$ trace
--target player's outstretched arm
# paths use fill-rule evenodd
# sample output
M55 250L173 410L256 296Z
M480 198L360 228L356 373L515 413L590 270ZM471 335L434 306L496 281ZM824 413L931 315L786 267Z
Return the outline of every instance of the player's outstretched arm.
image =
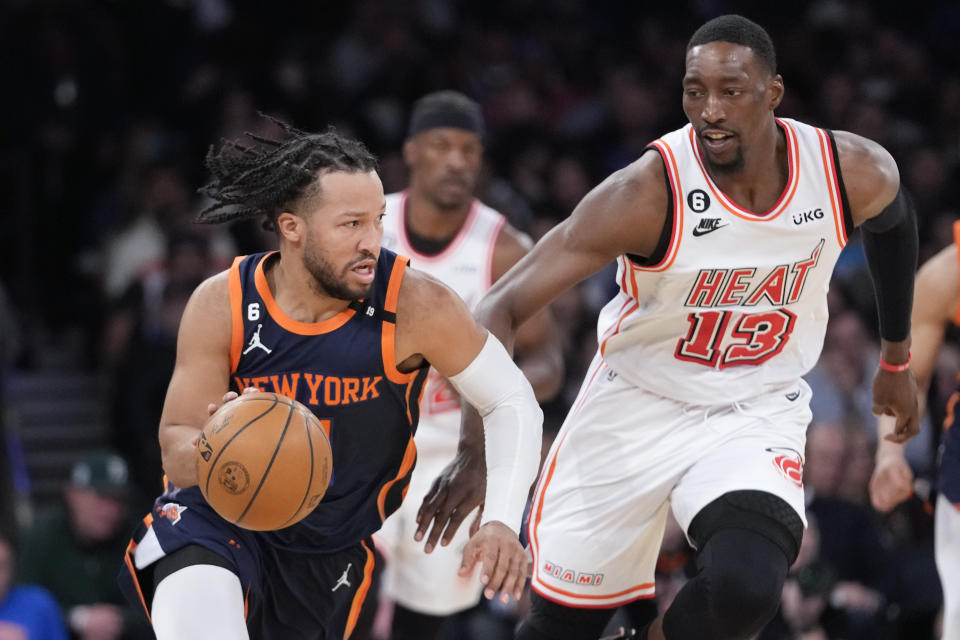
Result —
M482 515L486 471L483 453L481 449L483 428L480 416L467 402L462 405L461 438L456 455L435 479L424 499L417 516L418 529L414 537L419 542L426 536L425 551L429 554L438 543L444 546L448 545L463 522L478 503L481 510L477 517L472 518L470 535L476 534ZM539 402L550 401L562 386L564 367L561 340L550 309L543 309L523 324L518 331L514 359L530 383ZM500 278L529 251L533 244L529 237L506 224L498 237L492 260L492 276L494 282ZM483 482L456 482L460 478L480 478ZM435 525L427 536L427 528L431 520Z
M195 449L198 436L209 415L209 405L224 403L229 388L231 329L230 304L227 271L208 279L195 290L188 302L181 320L178 338L176 363L168 388L160 421L159 434L164 470L169 480L179 487L191 486L197 483L197 475Z
M481 574L489 598L499 590L505 595L519 595L527 573L525 554L518 537L523 508L539 462L542 415L530 385L498 340L476 323L463 301L449 288L425 274L408 268L401 285L397 309L396 353L399 367L422 358L431 363L482 416L487 464L484 519L476 538L465 550L464 566L471 568L479 561L484 565Z
M907 195L900 189L899 174L895 162L888 152L875 142L848 132L835 132L842 177L846 188L853 222L861 228L864 246L876 296L881 338L881 364L873 381L874 414L894 416L896 421L892 436L896 441L905 442L918 432L920 418L916 395L916 379L909 366L910 356L910 318L918 250L915 213Z
M581 201L570 216L547 234L492 286L475 312L475 316L512 352L517 341L517 330L528 321L537 322L536 316L559 294L600 270L624 252L648 257L654 252L666 219L668 199L664 166L657 153L650 151L626 168L616 172L595 188ZM449 543L465 515L479 504L474 486L477 469L482 467L483 438L480 430L471 428L466 420L462 428L458 456L437 479L418 512L418 529L414 537L419 541L430 531L426 547L433 548L442 535Z
M960 284L957 247L953 244L942 250L922 266L916 277L911 327L912 369L917 379L919 414L923 414L926 396L947 325L952 321L956 314ZM870 483L870 493L873 506L880 511L889 511L912 494L913 474L904 456L904 446L894 435L895 421L879 420L878 425L878 443L875 468Z

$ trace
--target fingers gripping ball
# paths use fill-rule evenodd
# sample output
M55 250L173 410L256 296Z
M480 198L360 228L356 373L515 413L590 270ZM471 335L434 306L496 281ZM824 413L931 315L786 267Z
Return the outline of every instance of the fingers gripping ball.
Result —
M221 517L242 527L253 530L277 530L294 524L311 512L321 500L329 484L332 470L332 453L326 430L320 420L300 402L273 393L259 392L245 394L225 404L210 417L202 430L197 449L199 487L206 500Z

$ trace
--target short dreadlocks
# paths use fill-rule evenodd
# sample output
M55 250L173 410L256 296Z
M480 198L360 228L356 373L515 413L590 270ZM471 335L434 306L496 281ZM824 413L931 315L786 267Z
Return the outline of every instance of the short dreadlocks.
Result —
M266 230L276 230L276 218L301 198L319 194L318 176L322 173L337 171L352 173L377 171L377 160L361 142L341 136L331 127L324 133L307 133L275 118L266 116L286 132L285 140L273 140L247 132L246 137L260 144L256 146L248 146L237 141L224 140L219 150L211 146L206 157L206 165L212 176L212 180L198 191L214 201L197 215L196 222L210 224L261 216L265 217L263 225Z

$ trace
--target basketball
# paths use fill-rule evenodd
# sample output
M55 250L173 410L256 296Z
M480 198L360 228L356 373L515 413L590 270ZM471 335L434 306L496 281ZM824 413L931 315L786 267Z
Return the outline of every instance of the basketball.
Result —
M219 408L206 422L199 438L197 453L199 487L206 500L221 517L244 528L261 531L282 529L300 521L316 507L328 487L332 470L332 453L327 434L320 420L301 403L275 393L258 392L245 394Z

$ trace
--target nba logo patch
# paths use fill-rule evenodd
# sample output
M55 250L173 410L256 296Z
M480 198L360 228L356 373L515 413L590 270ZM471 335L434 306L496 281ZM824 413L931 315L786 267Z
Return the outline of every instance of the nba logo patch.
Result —
M802 488L803 472L803 458L797 451L787 448L767 448L766 451L775 454L772 463L786 480L798 488Z

